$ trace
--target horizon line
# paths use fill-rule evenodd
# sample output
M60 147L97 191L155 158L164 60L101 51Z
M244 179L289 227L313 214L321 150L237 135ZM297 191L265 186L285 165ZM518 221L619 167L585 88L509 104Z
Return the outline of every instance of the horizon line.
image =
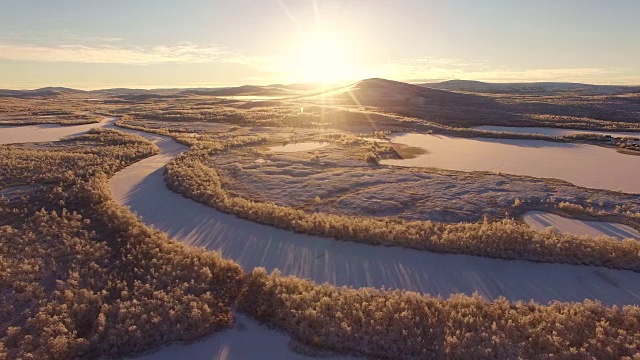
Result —
M137 90L157 90L218 89L233 88L245 86L254 86L267 87L279 85L289 86L294 85L310 85L339 86L371 79L381 79L400 82L417 85L418 84L435 84L456 81L461 81L491 84L569 84L593 86L611 86L628 87L632 88L636 87L640 87L640 84L633 84L610 82L612 83L600 82L560 81L538 81L534 80L526 81L490 81L470 79L425 79L397 80L379 77L364 78L366 79L336 82L331 84L324 84L320 82L273 82L264 84L256 83L226 84L203 84L181 85L131 85L127 84L119 85L100 85L95 87L89 86L84 86L76 87L73 85L47 85L32 87L16 87L0 85L0 90L11 91L32 91L50 88L62 88L87 92L118 89Z

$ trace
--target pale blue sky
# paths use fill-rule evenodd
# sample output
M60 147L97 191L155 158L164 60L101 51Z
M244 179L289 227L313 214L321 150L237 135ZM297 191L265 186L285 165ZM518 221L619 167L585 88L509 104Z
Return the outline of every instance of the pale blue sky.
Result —
M323 50L332 49L348 60L348 66L334 61L333 68L339 68L340 80L356 80L361 77L376 76L408 81L453 79L469 79L491 81L568 81L598 83L640 84L640 0L481 1L409 0L402 1L380 0L202 0L110 0L0 0L0 87L27 88L53 85L92 88L120 86L136 87L210 86L304 81L310 73L323 74L322 69L312 70L331 60L323 58L306 66L298 64L323 54L299 55L309 33L319 28L338 39L341 46L324 45Z

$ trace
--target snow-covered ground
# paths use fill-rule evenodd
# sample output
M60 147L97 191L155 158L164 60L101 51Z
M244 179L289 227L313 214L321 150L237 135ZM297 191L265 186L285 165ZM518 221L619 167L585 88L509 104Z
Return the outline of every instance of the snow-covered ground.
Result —
M348 147L328 146L311 152L284 153L272 154L267 161L259 157L253 149L236 149L215 160L215 166L223 177L226 190L234 195L257 201L267 201L282 205L306 210L357 216L396 216L412 220L431 220L441 222L470 222L481 221L483 217L500 218L514 211L514 203L517 199L538 210L552 198L554 203L567 202L574 204L592 204L596 210L614 213L617 206L635 213L640 211L640 195L622 193L578 187L564 181L491 173L467 173L451 171L413 169L409 171L392 166L372 167L359 156L353 156ZM311 153L317 154L318 161L310 161Z
M0 190L0 199L4 199L10 202L14 201L20 198L21 196L30 192L38 186L35 185L22 185L1 189Z
M640 137L640 132L618 132L604 131L590 130L568 129L559 128L539 127L520 127L498 126L484 125L476 127L472 129L481 130L527 134L535 134L546 135L556 137L561 137L565 135L579 134L590 133L588 134L610 135L614 137Z
M394 159L382 160L381 164L414 167L430 167L466 171L489 171L537 177L561 179L579 186L640 194L640 156L622 154L613 149L593 145L557 143L548 141L512 139L459 138L436 135L410 133L392 137L393 142L425 149L429 153L409 159Z
M221 251L223 256L235 260L248 270L261 265L270 270L278 267L286 275L294 275L320 282L359 287L368 286L403 289L444 296L460 292L470 294L476 291L490 300L502 295L510 300L535 300L543 303L551 300L580 301L587 299L599 300L606 304L640 304L640 273L595 267L502 260L462 255L440 254L395 247L375 246L297 234L241 219L215 210L173 193L166 188L163 177L163 167L172 157L187 149L169 138L137 131L122 129L127 132L141 135L156 142L162 150L160 154L141 161L119 172L110 182L110 188L116 200L139 214L144 222L188 244ZM285 348L285 337L251 323L247 318L238 317L246 327L250 340L236 328L195 344L169 346L148 358L166 358L187 357L213 359L249 358L257 353L260 358L302 358ZM38 141L38 128L23 132L25 141Z
M628 226L621 224L607 222L593 221L586 221L568 218L553 214L539 211L533 211L523 214L523 220L530 226L539 230L544 230L550 226L557 230L577 235L602 236L611 236L622 240L628 238L640 240L640 232Z
M459 292L470 294L476 291L490 300L502 295L511 300L536 300L544 303L550 300L581 301L587 298L600 300L608 304L640 304L640 274L628 271L582 266L502 260L463 255L440 254L395 247L374 246L298 234L245 220L226 214L183 197L168 190L163 180L163 167L173 156L187 149L167 137L131 130L121 130L141 135L156 142L162 150L161 154L143 160L119 172L109 183L116 200L139 214L145 222L188 244L221 251L223 255L236 261L248 270L261 265L270 270L278 268L285 274L338 285L386 287L446 296ZM36 141L40 136L39 131L23 131L23 140L29 142ZM105 124L112 128L112 121Z
M330 143L322 142L300 142L298 143L291 143L283 145L270 147L269 150L273 152L280 152L284 153L291 152L297 152L308 151L318 149L328 145Z
M153 139L161 138L161 154L141 161L119 172L111 179L110 187L115 199L140 215L145 222L188 244L221 251L222 255L239 263L248 270L261 265L270 271L278 267L284 274L337 285L384 287L392 289L401 289L446 296L456 293L471 294L476 291L491 300L503 295L510 300L535 300L544 303L551 300L574 301L597 299L608 304L640 304L640 274L634 272L593 267L503 260L463 255L441 254L396 247L376 246L298 234L249 221L225 214L169 191L164 183L162 167L171 157L182 149L171 140L156 135L134 132Z
M164 347L158 351L141 356L140 359L187 359L194 360L271 359L298 360L319 358L302 355L292 351L289 345L290 339L287 335L263 326L243 315L234 312L236 323L233 328L191 344L175 344ZM162 149L162 153L127 168L127 173L135 179L143 179L154 178L162 183L162 168L172 157L188 149L169 138L143 132L117 128L126 132L141 135L155 142ZM67 131L49 131L49 128L57 130L59 126L21 126L20 142L55 141L67 136L84 133L90 129L86 126L79 126L63 127ZM15 192L28 190L29 186L0 189L0 195L9 197ZM117 118L106 118L99 124L90 124L108 128L114 128L114 122ZM0 139L10 139L9 135L16 132L5 132L6 127L0 129ZM163 198L161 193L157 199L163 203L162 207L170 206L171 199ZM164 192L194 205L200 205L171 193L163 186ZM334 359L356 359L352 357L335 357ZM216 231L215 227L206 230ZM190 212L187 217L195 215ZM127 201L120 197L120 201Z
M289 336L280 332L268 329L247 317L237 313L233 313L237 323L233 328L213 335L198 342L186 345L176 344L165 347L156 352L138 357L137 360L171 360L178 359L201 360L233 360L237 359L248 360L260 360L267 359L290 360L318 359L318 357L312 357L299 354L292 351L289 346ZM352 357L335 357L334 359L356 359Z
M55 124L16 126L0 126L0 144L26 143L29 142L44 142L57 141L65 137L86 132L92 129L104 127L111 125L118 118L114 117L106 117L99 123L94 123L82 125L68 126L63 126Z

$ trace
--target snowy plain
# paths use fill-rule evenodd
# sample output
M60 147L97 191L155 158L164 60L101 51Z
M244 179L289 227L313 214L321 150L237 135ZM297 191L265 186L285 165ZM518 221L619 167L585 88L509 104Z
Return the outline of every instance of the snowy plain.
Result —
M297 143L290 143L278 146L269 147L269 151L274 152L285 152L283 153L291 152L308 151L318 149L328 145L330 143L322 142L301 142Z

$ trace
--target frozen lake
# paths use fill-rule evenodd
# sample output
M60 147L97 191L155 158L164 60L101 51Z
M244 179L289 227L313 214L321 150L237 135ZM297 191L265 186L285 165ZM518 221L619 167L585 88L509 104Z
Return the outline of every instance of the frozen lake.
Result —
M63 126L56 124L30 125L18 126L0 126L0 144L28 143L29 142L45 142L58 141L65 137L82 133L87 132L92 129L111 125L115 121L116 117L106 117L99 123L94 123L82 125Z
M622 154L613 149L594 145L561 143L538 140L504 139L473 138L469 139L427 134L403 134L392 137L392 142L425 149L428 153L409 159L394 159L382 160L381 164L411 167L429 167L465 171L489 171L536 177L561 179L582 187L620 191L628 193L640 193L640 156Z

